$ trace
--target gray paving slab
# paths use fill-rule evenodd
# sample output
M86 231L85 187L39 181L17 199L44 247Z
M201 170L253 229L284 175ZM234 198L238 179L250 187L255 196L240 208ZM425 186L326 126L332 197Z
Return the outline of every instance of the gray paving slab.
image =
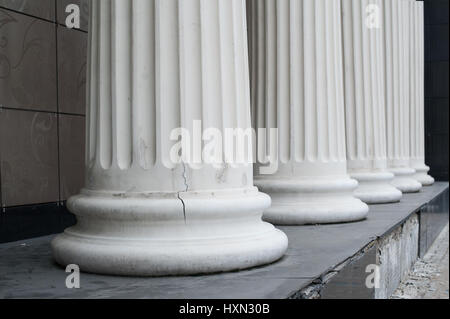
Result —
M227 298L269 298L280 299L287 298L297 291L307 286L314 280L356 254L378 237L388 233L424 205L448 188L448 183L437 183L433 186L425 188L421 193L405 195L401 203L389 205L372 205L368 220L354 223L330 225L295 227L279 227L288 235L290 242L287 254L282 260L269 266L238 272L201 276L150 278L134 278L81 274L81 289L67 289L65 285L66 273L52 261L50 246L51 236L0 245L0 298L165 298L212 298L216 299Z

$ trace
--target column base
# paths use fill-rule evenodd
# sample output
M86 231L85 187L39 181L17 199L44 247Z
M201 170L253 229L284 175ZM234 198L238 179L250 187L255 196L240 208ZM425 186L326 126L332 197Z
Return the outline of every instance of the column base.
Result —
M415 193L420 191L423 185L414 179L415 170L411 168L392 168L388 170L390 170L394 175L394 179L391 184L398 189L403 193Z
M357 188L354 193L355 197L359 198L359 199L368 204L382 204L399 202L402 197L402 192L390 184L394 178L394 174L387 172L383 172L379 173L355 173L351 174L351 177L357 180L359 184Z
M261 191L270 195L272 199L272 206L264 212L263 219L271 223L278 225L295 225L322 224L352 222L362 220L367 217L369 209L367 205L352 195L357 186L357 181L347 178L327 180L307 179L300 180L296 179L267 179L257 178L254 183Z
M429 186L433 185L435 181L433 177L429 175L428 174L428 173L430 169L428 166L424 165L424 166L419 167L415 167L413 168L417 171L416 172L413 177L415 180L422 184L422 186Z
M68 229L52 241L53 256L60 265L77 264L81 271L112 275L141 276L191 275L239 270L274 262L282 257L287 249L288 241L286 235L261 219L262 213L270 204L270 198L266 195L258 192L256 188L239 191L213 191L206 193L181 193L179 199L177 194L142 194L129 196L125 194L103 194L84 191L81 195L71 198L68 203L68 208L77 216L78 224Z

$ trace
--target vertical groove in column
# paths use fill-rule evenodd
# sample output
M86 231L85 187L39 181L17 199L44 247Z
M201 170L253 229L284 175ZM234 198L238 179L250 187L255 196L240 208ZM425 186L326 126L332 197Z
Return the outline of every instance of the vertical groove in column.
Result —
M401 44L400 29L400 23L401 19L399 5L400 7L400 0L392 1L393 11L392 10L393 20L392 19L393 35L393 71L394 101L392 107L392 126L393 130L392 135L392 149L393 151L391 159L396 160L400 159L399 146L401 142L400 140L401 132L401 123L399 114L402 103L402 89L400 73L401 58L400 53Z
M355 70L356 95L354 109L354 114L356 142L356 147L353 152L355 159L364 151L364 144L365 136L363 128L363 123L360 118L363 118L364 93L365 85L364 69L365 67L362 53L363 47L363 43L362 12L362 7L360 1L356 1L356 6L352 7L353 19L354 44Z
M416 7L414 1L410 5L409 9L411 13L410 20L410 24L412 29L410 33L411 37L410 49L411 55L410 67L411 71L410 82L411 97L410 130L410 151L412 159L417 159L423 156L420 152L420 145L422 141L422 136L425 132L421 130L421 116L420 89L419 80L420 76L417 71L419 70L419 58L418 54L420 49L419 48L418 43L420 36L418 32L419 28L419 22L416 15Z
M376 160L383 160L383 157L382 153L385 152L385 146L379 144L380 137L383 127L383 126L380 122L380 118L383 113L384 103L380 103L385 98L384 94L380 91L378 78L382 65L378 55L380 43L377 42L377 37L381 30L376 28L372 29L366 28L368 32L368 37L370 49L370 82L371 86L370 91L370 109L366 117L369 135L367 138L368 145L367 146L367 152L368 156L374 163L374 168L377 168ZM368 0L366 5L379 5L376 0ZM386 160L385 155L384 160Z
M266 110L264 106L266 97L266 49L265 45L266 39L266 27L265 23L266 11L266 0L248 0L247 3L248 39L249 46L250 72L251 83L256 85L250 85L251 95L251 108L252 122L257 134L258 132L258 128L264 128L266 125ZM265 156L267 149L267 143L258 145L258 157Z
M242 29L237 31L241 35L242 45L242 52L238 52L239 57L242 61L242 67L244 71L243 80L243 86L245 89L244 94L244 98L242 101L242 105L251 105L250 76L249 50L248 40L248 36L247 32L248 28L246 17L241 13L245 12L246 6L246 0L239 0L238 4L240 4L238 8L239 12L240 24L242 25ZM245 113L245 122L241 123L242 126L247 129L251 129L251 108L243 108L241 105L240 110Z
M277 89L277 98L276 102L277 110L277 124L279 140L279 158L282 163L287 163L290 159L291 134L290 111L292 107L290 98L291 96L291 88L290 81L291 77L290 50L290 36L292 28L290 23L289 14L290 8L289 1L276 1L276 9L274 14L276 18L277 60Z
M291 141L291 160L298 162L301 162L305 160L305 145L304 108L302 107L304 102L304 80L303 76L304 72L304 61L303 36L304 32L303 19L303 11L302 2L295 0L290 0L290 63L291 67L290 78L290 98L291 112L289 121L292 128L292 134L299 138L289 138Z
M393 138L394 128L394 122L393 111L395 102L394 87L394 81L393 50L393 18L392 16L393 12L392 8L393 8L394 1L389 1L383 0L384 26L384 40L385 73L386 111L386 135L387 149L386 149L388 158L393 158L394 152Z
M251 15L254 9L254 5L252 0L249 0L245 2L246 7L246 11L247 29L249 33L247 37L248 45L249 70L249 77L250 83L253 83L257 75L256 64L256 50L254 50L255 40L257 36L257 31L255 25L256 20L252 19ZM254 108L254 103L251 103L251 123L256 123L257 116L256 111ZM250 87L250 100L255 102L256 98L255 91L251 85Z
M266 72L266 67L268 63L267 52L265 44L268 37L268 28L266 25L266 1L250 0L253 4L253 11L249 13L249 18L254 16L258 18L251 18L251 25L248 27L254 27L254 36L252 44L253 49L250 53L250 56L255 58L255 61L251 61L255 68L251 83L251 87L254 92L254 100L251 100L251 108L253 112L254 125L257 134L259 134L259 128L265 128L267 123L268 113L264 106L266 100L268 76ZM265 158L269 144L269 138L267 133L266 135L266 143L261 143L257 142L257 147L258 151L257 156L259 158ZM252 85L254 82L255 86Z
M228 2L230 6L229 10L230 16L230 21L229 30L231 30L230 38L233 38L235 45L230 48L230 60L231 66L230 75L233 85L229 86L231 90L233 99L232 104L234 107L230 108L232 109L234 117L230 118L231 122L226 124L226 128L232 127L239 128L239 107L241 104L240 94L240 90L242 86L242 81L240 81L239 76L240 71L239 66L239 60L237 55L238 45L238 33L240 29L237 24L239 23L239 19L236 15L236 8L237 2L242 0L229 0Z
M158 116L157 120L160 124L160 130L159 143L161 146L161 153L162 161L168 166L172 165L169 157L171 144L163 141L171 134L172 129L181 127L182 119L180 113L180 107L181 103L180 96L180 86L181 82L179 50L180 49L179 18L179 0L156 0L156 19L157 23L156 30L156 46L158 49L156 57L156 64L157 92L156 92L158 111Z
M393 84L393 101L389 102L387 108L388 112L387 117L392 129L390 139L388 136L388 148L391 152L388 157L392 161L396 162L408 160L408 149L406 145L408 128L409 127L407 119L408 112L407 87L409 82L407 78L408 56L406 47L407 45L407 27L405 27L405 16L403 0L394 0L392 3L392 51L393 59L392 63L393 73L392 71L393 79L387 83L389 86L389 82Z
M404 73L401 82L404 88L403 94L404 98L401 110L403 112L401 116L403 124L403 131L401 143L402 153L402 157L408 160L410 156L410 112L411 104L410 93L411 95L410 86L410 39L409 34L410 34L409 5L410 4L409 0L403 0L401 8L402 16L402 36L403 40L402 45L403 52L402 67Z
M90 1L90 11L92 16L96 17L91 21L95 22L89 24L88 42L88 50L91 54L88 54L87 75L87 81L86 85L87 89L87 101L86 124L87 131L86 138L86 167L92 167L95 161L96 145L96 127L97 119L96 121L97 107L97 85L98 81L97 76L97 65L98 57L97 59L98 49L97 43L98 25L98 1Z
M356 68L358 67L358 60L359 56L357 50L356 51L358 38L354 33L353 23L352 22L354 18L354 9L350 0L342 0L343 20L342 26L344 37L344 44L343 48L344 54L344 63L346 78L345 77L346 82L344 94L345 94L346 106L346 112L345 114L347 135L346 133L347 151L347 160L353 160L356 158L357 142L356 140L358 137L356 133L356 100L357 86L360 82L355 79L360 73L356 72ZM346 63L347 60L353 61L353 63Z
M257 28L256 35L257 35L255 47L257 59L257 70L256 68L257 75L254 79L260 79L256 81L256 97L255 101L257 117L256 129L266 127L267 121L266 123L267 114L265 106L264 108L267 91L266 87L267 79L266 69L267 61L266 47L265 44L267 40L267 25L265 20L266 14L266 1L251 0L256 8L256 14L257 18L255 27ZM264 155L266 150L266 145L264 145Z
M204 47L202 41L203 26L202 15L203 0L186 0L184 1L178 1L179 11L179 56L180 92L180 104L181 126L189 131L193 139L193 130L194 120L201 121L203 116L204 102L203 91L204 93L203 66L202 60ZM192 154L190 154L191 158L199 153L197 149L191 149ZM193 146L199 146L196 142Z
M334 30L334 23L332 13L336 8L334 7L335 2L325 4L325 29L326 35L325 40L326 64L326 97L327 95L326 103L326 107L324 111L326 115L325 129L324 136L327 142L324 148L324 161L330 160L331 161L336 161L336 158L333 158L332 149L333 148L332 143L333 143L331 134L336 135L337 131L333 128L337 113L336 112L338 106L338 102L335 94L336 66L333 62L333 58L336 53L334 43L335 35L333 34Z
M98 44L99 48L98 63L99 78L98 113L97 123L98 127L97 145L98 151L98 157L99 165L104 169L109 169L112 165L112 99L111 91L112 87L111 76L111 10L112 8L110 0L99 0L100 15L99 38Z
M278 127L279 117L287 115L275 107L279 104L277 90L286 88L279 84L283 77L275 66L281 63L289 65L290 61L290 52L283 51L278 44L278 29L286 24L276 19L278 10L282 7L290 6L287 3L281 4L274 0L247 0L249 28L250 32L248 41L250 49L251 83L255 83L255 86L251 86L252 104L252 119L255 129L269 127L274 128ZM258 150L260 155L266 155L268 143L264 145L261 144ZM285 99L282 103L289 108L290 101ZM279 147L284 150L286 149L286 144ZM284 59L279 60L283 53ZM284 85L290 85L288 80ZM269 41L270 45L266 45Z
M276 0L265 0L265 12L266 22L265 24L266 28L265 33L266 37L265 41L265 73L266 71L265 80L265 85L266 103L264 104L265 110L265 127L270 128L277 128L278 123L277 104L277 88L278 84L277 69L278 65L277 52L277 24L276 20L277 14Z
M385 80L385 74L384 39L384 30L386 27L383 23L380 16L380 29L372 32L371 37L375 47L374 57L374 65L375 75L373 80L375 86L374 103L381 106L376 113L374 130L376 134L375 142L374 157L379 164L375 163L375 165L381 165L377 168L385 169L387 165L387 153L386 130L386 101ZM378 6L381 16L383 13L383 7L382 0L375 0L374 3Z
M245 129L249 128L250 118L249 110L241 106L250 104L249 86L248 61L248 51L247 42L245 17L243 16L243 12L245 12L245 1L241 0L231 0L233 16L232 22L233 26L233 36L235 43L234 49L236 98L236 121L233 127Z
M223 105L222 84L222 67L220 59L220 53L224 45L221 40L220 29L219 0L202 0L201 4L202 10L201 16L202 24L201 36L203 57L202 60L202 68L204 103L207 107L203 108L202 120L204 129L213 128L223 129L222 116ZM214 45L204 45L211 42Z
M406 64L404 47L406 43L405 44L404 21L404 13L403 2L406 0L399 0L397 9L398 19L397 25L398 31L398 57L397 61L398 69L399 96L399 103L397 109L397 117L395 125L399 128L396 137L396 145L397 151L396 158L400 160L404 160L404 143L405 139L404 137L406 120L404 107L406 102L405 89L406 87L404 81L406 80L405 77L406 72L405 68Z
M304 14L303 14L305 37L304 45L305 53L305 60L304 64L305 68L305 72L304 76L307 81L305 81L305 98L304 102L305 116L305 120L304 124L305 128L305 151L307 161L314 162L317 157L317 140L318 138L316 134L317 128L317 121L315 109L317 105L316 90L317 77L316 66L316 42L315 27L316 23L315 8L315 0L304 0L303 4L304 8Z
M367 160L372 156L370 147L373 143L370 139L372 135L371 128L371 121L373 120L372 111L374 107L372 98L373 96L372 69L371 65L372 53L372 49L370 41L370 31L366 23L367 16L366 9L369 3L369 0L362 0L360 10L361 10L360 27L362 31L362 48L363 72L364 82L363 88L364 104L358 107L360 108L362 113L359 119L361 129L357 134L362 134L360 160Z
M336 34L334 39L336 51L335 58L335 63L337 72L336 85L337 111L337 121L336 125L337 133L338 155L338 162L342 163L346 163L347 159L346 160L345 117L345 106L344 83L344 65L343 46L342 23L342 1L334 2L335 10L333 10L334 16L334 26Z
M216 52L217 56L216 66L219 70L219 72L214 74L218 77L217 82L220 85L216 88L218 92L219 101L216 105L215 113L217 113L216 123L218 127L223 133L227 125L227 110L230 104L229 96L227 96L229 88L228 89L227 83L229 75L228 74L229 71L223 53L227 47L227 42L228 40L226 31L228 27L226 23L229 18L227 11L226 4L222 1L218 1L216 5L217 10L219 10L223 13L217 16L217 23L219 43L218 51ZM222 158L226 161L224 154Z
M328 93L327 76L327 44L326 21L326 9L325 0L314 0L315 4L315 34L316 40L315 44L316 66L316 81L315 85L316 105L309 106L314 109L315 114L316 128L315 136L317 137L316 142L316 146L317 152L314 156L321 161L327 161L327 156L326 151L328 147L327 127L321 123L322 119L326 123L328 123L327 104Z
M229 31L234 29L232 23L233 9L230 1L219 1L220 10L222 14L220 18L220 31L221 47L220 60L222 80L222 85L223 109L221 110L223 125L222 123L222 128L232 127L236 120L237 112L235 103L236 101L236 89L234 81L235 75L234 48L225 44L233 42L232 38L234 33Z
M327 138L328 144L326 160L333 162L341 161L340 152L340 146L343 141L339 139L342 137L339 125L339 113L343 112L342 97L343 91L341 85L343 79L341 71L342 59L342 46L339 40L340 24L337 20L336 13L341 11L340 2L333 1L326 5L327 60L327 94L328 98L327 105L327 112L328 121L326 126L327 130Z
M111 0L113 17L112 26L112 40L111 51L112 57L111 61L112 79L112 114L113 120L112 124L113 138L113 158L120 169L127 169L131 167L132 161L132 145L133 141L132 130L132 82L131 78L132 74L132 57L131 59L132 37L131 2L118 0Z
M131 2L131 10L132 14L131 25L130 43L132 60L130 73L131 75L130 82L132 85L131 93L132 109L131 117L132 129L132 152L133 156L132 165L147 170L156 164L157 150L157 136L156 99L156 81L155 74L156 68L155 35L156 31L155 18L155 12L156 0L135 0Z

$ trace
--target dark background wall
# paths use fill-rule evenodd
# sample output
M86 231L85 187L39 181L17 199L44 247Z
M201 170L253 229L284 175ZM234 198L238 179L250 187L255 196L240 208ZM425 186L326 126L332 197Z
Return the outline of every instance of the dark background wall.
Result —
M0 242L11 241L58 232L73 222L73 218L65 209L64 202L70 196L78 192L83 185L85 108L85 99L88 5L87 1L77 0L0 0L0 202ZM68 3L80 4L81 13L82 30L67 29L64 25L66 16L65 8Z
M449 174L448 170L449 162L449 59L449 0L425 0L425 57L426 61L425 72L425 95L426 99L425 103L426 153L426 162L431 168L430 174L438 180L445 181L449 181Z

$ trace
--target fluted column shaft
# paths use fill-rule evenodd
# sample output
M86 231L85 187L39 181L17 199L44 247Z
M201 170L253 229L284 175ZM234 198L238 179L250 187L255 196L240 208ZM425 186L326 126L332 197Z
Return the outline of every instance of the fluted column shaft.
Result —
M243 164L216 166L210 163L196 163L191 157L198 155L206 142L202 139L204 129L251 128L250 118L248 56L244 0L92 0L89 40L88 93L87 184L81 193L68 201L69 209L77 216L78 224L53 240L54 257L61 264L78 264L83 271L125 275L178 275L235 270L275 261L283 255L287 247L286 235L261 220L263 210L270 205L270 198L253 187L252 166ZM192 140L183 140L179 151L183 156L181 163L173 161L173 151L180 140L171 140L178 129L184 129Z
M239 32L244 29L244 21L239 7L241 0L224 3L220 1L181 0L157 1L130 0L126 1L94 1L92 14L97 23L93 26L90 68L91 76L89 88L90 110L88 116L87 189L100 189L115 192L131 191L136 192L164 191L175 192L185 190L184 177L178 172L173 173L168 169L181 170L185 169L171 162L170 151L177 141L170 141L171 132L178 128L184 128L194 136L193 121L201 121L202 128L245 128L251 125L247 101L249 96L245 39ZM216 172L205 166L205 170L189 170L188 181L191 189L217 188ZM253 177L250 167L241 166L227 172L227 181L220 188L249 186ZM249 185L241 185L244 173ZM235 50L229 43L236 43Z
M404 193L415 192L421 190L421 184L412 178L416 171L410 167L410 81L410 53L409 46L410 40L409 33L411 28L410 23L410 13L408 9L411 0L384 0L385 24L386 89L387 144L388 168L395 176L392 184Z
M351 176L360 182L355 195L365 202L373 204L395 202L400 200L402 193L390 184L395 175L387 171L385 99L385 89L383 49L383 28L381 24L382 0L343 0L343 25L345 80L345 101L346 123L347 153L348 168Z
M306 224L340 222L358 220L367 216L368 207L352 195L358 183L347 176L344 118L344 96L342 58L341 15L340 0L247 0L249 23L253 124L255 128L278 128L278 142L279 164L278 171L272 175L262 175L256 166L255 185L272 197L272 207L265 212L264 219L279 224Z
M411 139L410 143L411 159L411 167L416 170L414 178L424 186L428 186L434 184L434 179L428 175L430 168L425 165L425 141L424 104L425 100L424 91L424 26L424 5L422 1L411 2L410 8L411 14L411 52L412 56L411 63L411 75L410 80L411 96L410 133Z

